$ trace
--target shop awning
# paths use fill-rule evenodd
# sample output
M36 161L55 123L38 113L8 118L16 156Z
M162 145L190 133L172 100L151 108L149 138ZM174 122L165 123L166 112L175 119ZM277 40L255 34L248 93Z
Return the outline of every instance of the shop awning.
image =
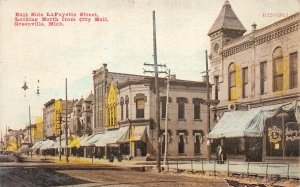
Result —
M95 146L100 147L104 147L109 144L116 144L118 142L124 142L124 141L126 138L129 128L128 126L126 127L122 127L116 130L111 130L106 132L104 137L100 140L95 143Z
M65 138L61 138L61 140L59 140L59 136L57 139L56 137L56 140L53 145L53 148L57 149L61 147L60 146L63 148L67 147L66 146L66 142Z
M243 137L247 136L254 137L261 136L262 128L260 125L259 121L260 115L260 111L258 110L253 110L251 111L236 111L228 112L224 113L224 114L221 119L210 133L209 132L208 138L226 138L239 137Z
M221 138L248 137L262 137L264 126L264 122L267 118L272 117L276 115L281 112L289 112L294 111L296 115L297 110L296 105L296 101L292 103L266 106L263 107L253 108L247 111L237 111L225 112L220 120L214 128L208 135L208 138L214 139Z
M83 137L73 136L72 139L71 138L69 145L67 146L71 148L74 147L80 147L80 139Z
M95 134L92 138L88 139L87 142L88 146L94 146L96 142L101 140L105 135L105 133L98 133L100 134Z
M39 141L35 143L30 149L38 149L42 146L43 142L44 141Z
M94 134L93 134L89 136L84 136L80 141L80 146L87 147L85 146L90 146L87 141L96 135Z
M46 139L48 140L44 141L43 145L39 148L42 150L44 150L54 148L54 146L55 142L52 140Z
M146 126L135 126L135 127L130 137L130 141L141 141L146 142Z

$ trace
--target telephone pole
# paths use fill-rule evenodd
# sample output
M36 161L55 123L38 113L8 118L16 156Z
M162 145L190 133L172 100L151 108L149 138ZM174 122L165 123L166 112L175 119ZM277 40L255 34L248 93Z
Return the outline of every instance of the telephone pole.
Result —
M206 77L207 93L207 99L201 101L201 104L207 105L207 133L205 134L209 134L210 132L210 106L212 105L216 106L219 102L219 100L211 100L210 97L210 90L209 77L208 60L207 54L207 50L205 50L206 64L206 71L202 72L205 73L206 73ZM208 152L207 159L210 160L211 153L211 149L210 140L208 140L207 147Z
M30 143L29 147L33 146L32 145L32 139L31 124L31 115L30 104L29 106L29 131L30 135L29 139ZM32 159L32 150L30 150L30 155Z
M144 73L154 73L155 75L155 84L156 102L156 118L157 136L157 168L158 172L161 172L161 153L160 136L160 106L159 87L159 83L158 74L161 73L168 73L164 71L158 71L158 67L166 67L166 65L158 65L157 62L157 55L156 36L156 30L155 15L155 11L153 11L153 40L154 58L154 64L144 63L144 65L148 66L152 66L154 69L154 71L148 71L144 70Z
M167 159L168 145L168 118L169 102L169 89L170 81L175 79L175 75L171 75L170 73L170 69L168 70L167 81L166 79L167 83L166 98L166 106L165 123L165 142L164 159L163 165L166 166Z
M61 150L62 152L61 143L61 138L62 132L61 128L62 122L62 114L60 110L57 114L58 115L58 119L56 120L58 120L59 128L59 159L61 162ZM61 100L60 101L61 103Z
M67 151L65 151L66 157L66 162L68 163L69 161L68 156L69 158L68 151L68 132L67 134L68 130L68 116L67 101L67 77L65 80L65 93L66 91L65 95L66 93L65 108L65 132L66 146L65 150Z

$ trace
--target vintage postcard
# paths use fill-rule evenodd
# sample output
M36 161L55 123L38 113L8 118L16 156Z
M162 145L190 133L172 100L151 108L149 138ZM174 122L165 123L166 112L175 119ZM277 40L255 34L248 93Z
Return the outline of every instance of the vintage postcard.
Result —
M255 0L250 1L238 0L113 0L0 0L0 186L174 186L299 186L300 174L300 144L300 66L299 62L300 40L300 0Z

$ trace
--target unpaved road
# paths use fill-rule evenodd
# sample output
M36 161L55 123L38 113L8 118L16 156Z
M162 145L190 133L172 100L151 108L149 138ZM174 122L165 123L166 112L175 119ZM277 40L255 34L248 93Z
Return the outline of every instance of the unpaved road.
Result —
M167 174L160 174L152 172L147 172L125 171L119 171L101 170L90 172L74 170L66 170L58 172L62 173L67 174L76 178L95 182L95 186L121 186L144 187L151 187L164 186L179 187L183 186L190 187L197 187L201 186L206 187L212 186L213 187L224 187L228 186L225 180L211 180L192 177L175 175Z
M19 187L28 186L32 187L39 186L93 186L137 186L141 187L168 186L177 187L186 186L190 187L197 186L197 187L202 186L206 187L210 186L215 187L221 187L228 186L225 180L211 180L192 177L184 176L179 176L167 174L160 174L153 172L141 172L123 169L118 170L104 169L96 169L92 170L84 169L67 170L61 169L30 168L14 167L16 168L6 168L2 167L0 170L0 187Z

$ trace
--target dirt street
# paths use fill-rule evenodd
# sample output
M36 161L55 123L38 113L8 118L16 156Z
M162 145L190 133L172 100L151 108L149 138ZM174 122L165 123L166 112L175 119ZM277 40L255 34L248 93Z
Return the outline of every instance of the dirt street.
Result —
M215 187L221 187L228 186L225 180L213 180L197 178L193 177L176 175L166 174L160 174L152 172L146 172L126 171L122 171L96 170L87 172L82 170L78 171L79 170L65 170L63 171L59 171L60 173L67 174L70 176L78 178L78 179L92 181L98 184L94 186L132 186L147 187L166 186L170 186L174 187L178 186L197 187L201 186L206 187L210 186Z
M72 185L81 186L142 186L140 187L148 186L152 187L157 186L187 186L191 187L196 186L204 186L221 187L228 186L225 180L213 180L184 176L165 174L160 174L152 172L141 172L123 169L117 170L98 169L92 170L85 169L67 170L61 169L29 168L15 167L17 168L0 168L0 187L19 187L28 186L32 187L39 186L74 186Z

